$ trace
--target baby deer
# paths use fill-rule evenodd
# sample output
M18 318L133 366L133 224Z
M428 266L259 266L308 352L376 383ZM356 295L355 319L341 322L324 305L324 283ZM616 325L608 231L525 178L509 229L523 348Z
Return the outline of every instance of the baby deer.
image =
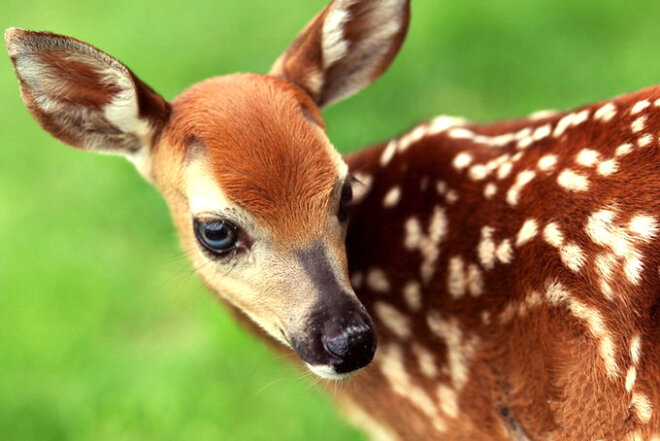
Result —
M406 35L410 13L408 0L334 0L304 29L266 75L242 74L214 78L197 84L169 103L117 60L78 40L50 33L11 29L4 34L27 108L46 131L66 143L84 150L125 155L167 200L183 245L207 286L273 338L294 350L313 372L327 379L340 379L376 360L335 394L348 415L379 440L660 440L658 376L660 372L660 254L657 242L660 211L660 88L654 88L564 113L546 113L494 125L477 125L458 118L439 117L383 144L342 159L328 139L320 109L369 85L391 64Z

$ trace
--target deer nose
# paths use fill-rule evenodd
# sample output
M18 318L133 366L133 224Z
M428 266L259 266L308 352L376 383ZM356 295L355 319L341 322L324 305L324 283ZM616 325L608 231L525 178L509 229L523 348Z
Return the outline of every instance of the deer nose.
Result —
M331 356L333 360L332 364L336 372L340 374L351 372L367 365L373 358L376 348L376 333L370 321L361 318L352 320L349 325L343 328L339 328L327 330L323 338L323 342L324 348Z

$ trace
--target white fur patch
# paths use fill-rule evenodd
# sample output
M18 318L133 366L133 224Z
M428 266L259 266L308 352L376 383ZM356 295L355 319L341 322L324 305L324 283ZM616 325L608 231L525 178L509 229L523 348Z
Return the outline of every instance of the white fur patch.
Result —
M518 233L516 241L516 246L521 246L528 242L535 237L538 233L538 226L537 222L533 219L527 219L523 224L521 228Z
M493 183L488 183L484 188L484 195L487 199L491 199L497 192L497 185Z
M454 168L458 170L462 170L469 166L472 162L473 160L472 156L468 153L464 152L461 152L454 158L453 163Z
M411 325L408 317L393 306L387 303L381 301L377 301L374 306L375 315L386 328L401 339L408 339L411 335Z
M521 191L527 184L533 180L536 175L535 171L528 170L524 170L519 173L516 177L515 183L511 186L507 194L506 198L508 203L513 206L517 205L519 201Z
M443 434L447 430L446 423L438 414L438 409L433 399L421 388L412 382L404 363L403 351L402 347L396 344L391 343L383 346L377 354L377 361L383 374L394 392L407 400L420 411L430 419L434 428Z
M653 414L653 406L649 398L645 394L637 392L633 392L631 400L631 406L638 418L642 423L647 423L650 421Z
M620 157L628 155L632 150L635 147L631 144L627 143L619 146L617 148L615 152L615 156Z
M612 103L607 103L595 111L594 115L594 119L603 121L604 122L608 122L616 115L617 111L616 106Z
M380 158L380 165L383 167L387 166L394 156L397 150L398 144L396 140L391 140L384 149L382 154Z
M398 185L390 189L386 194L383 200L383 206L386 208L392 208L396 206L399 202L401 198L401 189Z
M629 224L629 228L631 233L647 242L657 235L658 228L658 224L656 220L652 216L644 215L636 215L630 220Z
M609 159L600 163L597 168L598 173L603 176L610 176L618 171L618 162L614 159Z
M455 391L461 391L467 382L469 373L470 362L475 353L479 340L475 335L469 339L465 338L456 318L444 319L438 312L432 311L427 316L427 324L430 330L438 337L444 341L447 347L447 360L449 367L449 374Z
M581 165L587 167L593 167L599 162L600 154L597 150L589 149L586 148L581 150L578 154L576 158L576 162Z
M415 343L412 347L413 353L415 354L420 370L424 376L432 379L437 377L438 373L437 365L434 354L431 351L420 345Z
M631 132L636 133L640 132L645 129L647 118L646 116L642 116L636 119L635 119L631 125Z
M567 169L560 173L557 179L558 184L566 190L571 191L579 192L588 190L589 184L587 177L571 170Z
M631 109L631 114L634 115L639 113L644 110L648 107L650 106L650 102L647 100L639 100L641 101L636 102Z
M549 171L553 169L557 163L557 156L552 154L548 154L539 159L538 164L538 168L542 171Z
M372 291L380 293L384 293L389 292L390 288L390 284L386 274L382 269L378 268L372 268L367 272L366 281L367 285Z
M403 293L404 299L409 309L414 312L419 312L422 308L422 298L421 287L419 283L415 281L407 282L403 289Z
M405 234L404 245L408 250L418 250L422 256L423 260L420 270L421 277L424 283L429 283L435 270L435 264L440 253L439 245L446 236L448 229L448 220L445 211L442 207L436 206L431 217L427 233L423 232L421 224L417 218L411 218L406 221L405 226L406 236Z

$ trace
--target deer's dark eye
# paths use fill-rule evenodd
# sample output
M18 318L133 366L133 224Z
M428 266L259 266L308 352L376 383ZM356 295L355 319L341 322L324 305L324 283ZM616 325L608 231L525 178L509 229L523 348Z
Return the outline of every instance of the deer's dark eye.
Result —
M194 228L196 237L200 244L206 249L216 255L223 256L236 249L238 242L238 228L229 222L220 220L208 221L194 220Z
M344 222L348 219L350 207L353 197L353 193L352 188L350 183L346 183L343 187L342 190L337 216L340 222Z

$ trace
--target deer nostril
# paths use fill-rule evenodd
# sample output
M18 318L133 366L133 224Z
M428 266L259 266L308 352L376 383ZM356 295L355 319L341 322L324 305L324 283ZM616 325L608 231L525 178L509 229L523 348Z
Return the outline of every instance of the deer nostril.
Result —
M337 373L345 373L353 371L366 365L372 360L376 346L376 338L375 333L371 327L366 325L359 326L353 326L343 329L341 332L334 336L324 338L324 349L339 360L333 364Z

